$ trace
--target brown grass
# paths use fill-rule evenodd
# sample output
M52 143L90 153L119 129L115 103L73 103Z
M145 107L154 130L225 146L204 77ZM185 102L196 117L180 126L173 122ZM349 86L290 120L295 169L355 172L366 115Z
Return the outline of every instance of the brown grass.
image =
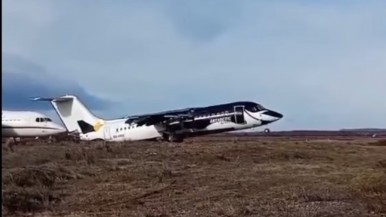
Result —
M249 137L226 138L216 137L203 137L188 140L180 144L174 144L151 142L114 143L105 146L99 143L93 144L79 143L33 144L14 147L14 152L4 151L2 155L3 215L8 216L23 215L33 213L38 216L278 216L386 216L386 146L374 145L372 141L341 141L327 140L310 141Z
M379 141L371 142L370 141L369 145L378 146L386 146L386 140L377 140Z

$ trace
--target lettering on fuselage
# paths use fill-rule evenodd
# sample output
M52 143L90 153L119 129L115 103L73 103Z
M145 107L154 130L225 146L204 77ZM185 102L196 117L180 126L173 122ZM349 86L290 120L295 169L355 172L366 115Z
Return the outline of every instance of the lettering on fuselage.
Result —
M220 117L222 118L218 118L210 119L210 123L218 123L218 122L222 123L231 122L231 117Z
M124 137L124 134L117 134L119 135L115 134L117 135L113 135L114 140L115 138L119 138Z

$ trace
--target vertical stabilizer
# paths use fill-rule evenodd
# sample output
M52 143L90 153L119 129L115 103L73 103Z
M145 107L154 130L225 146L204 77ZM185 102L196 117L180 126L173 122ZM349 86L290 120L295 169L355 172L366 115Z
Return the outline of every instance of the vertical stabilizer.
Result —
M50 99L42 98L35 98L35 100L46 101L50 101L62 121L69 132L77 131L80 133L86 133L98 130L99 126L103 125L103 120L97 117L89 111L89 110L76 96L72 95L66 95L61 97L55 98L48 98Z

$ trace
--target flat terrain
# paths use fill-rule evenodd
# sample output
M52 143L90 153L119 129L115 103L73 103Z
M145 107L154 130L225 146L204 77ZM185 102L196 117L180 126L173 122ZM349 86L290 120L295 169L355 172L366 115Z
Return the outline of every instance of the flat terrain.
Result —
M149 217L184 216L290 216L310 217L315 216L386 216L386 141L366 138L352 140L271 138L266 136L262 137L216 137L191 138L180 144L172 144L157 142L112 143L105 146L100 143L88 144L84 143L58 142L51 144L41 141L15 146L13 152L4 147L2 151L2 211L5 216L85 216L145 216Z

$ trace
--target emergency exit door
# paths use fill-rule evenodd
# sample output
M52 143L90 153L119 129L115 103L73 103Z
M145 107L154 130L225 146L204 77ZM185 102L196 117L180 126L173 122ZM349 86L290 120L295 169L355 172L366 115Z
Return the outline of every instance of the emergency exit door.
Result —
M244 106L234 106L235 116L235 122L238 124L245 124L246 122L244 116Z
M110 140L111 138L111 136L110 127L104 127L104 136L105 140Z

